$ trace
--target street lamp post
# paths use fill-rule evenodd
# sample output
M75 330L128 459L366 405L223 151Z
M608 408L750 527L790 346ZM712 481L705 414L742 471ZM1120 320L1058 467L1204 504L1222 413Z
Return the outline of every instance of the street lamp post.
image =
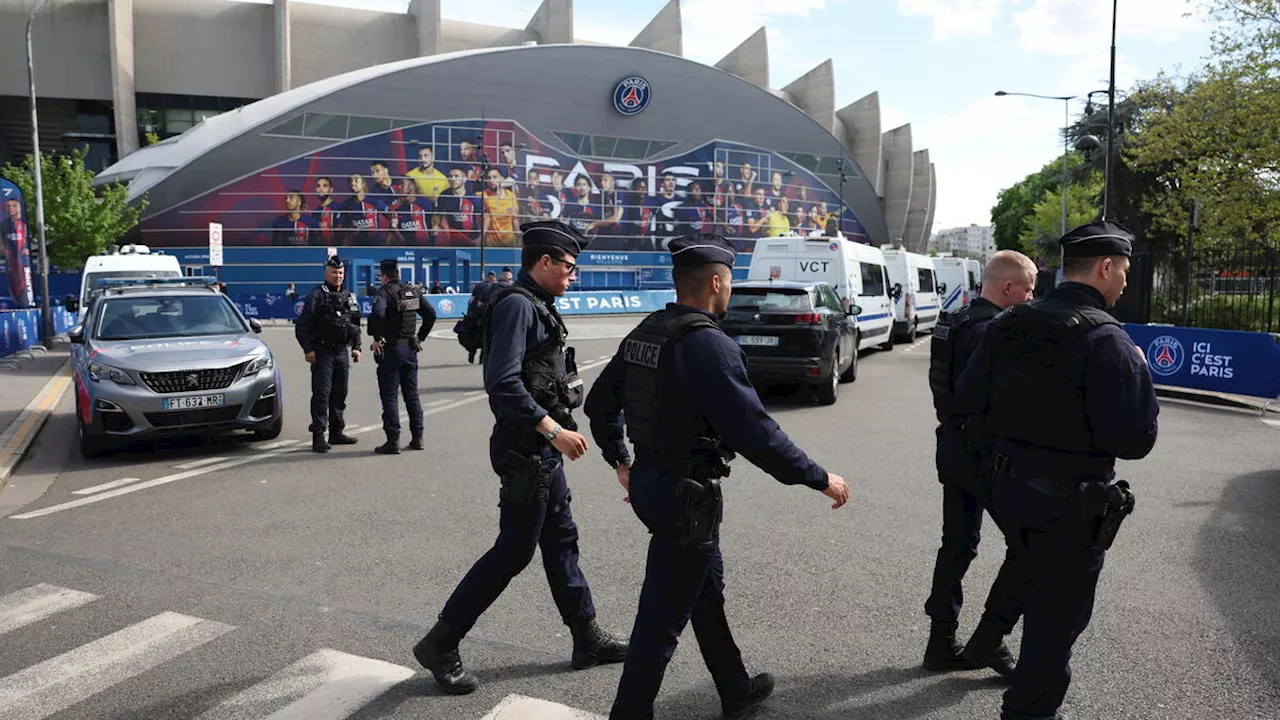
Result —
M1068 197L1067 193L1069 176L1069 147L1068 138L1070 126L1069 115L1069 102L1077 96L1049 96L1027 93L1012 93L998 90L995 95L1000 97L1009 96L1021 96L1064 101L1063 159L1063 167L1061 221L1061 235L1065 236L1067 232L1068 214Z
M29 83L29 98L33 149L34 181L36 200L36 212L37 234L39 241L40 278L42 295L41 310L41 336L45 347L51 348L53 344L53 325L48 283L48 260L45 230L41 159L38 130L38 123L32 42L32 28L35 16L49 0L40 0L30 12L26 28L26 54Z

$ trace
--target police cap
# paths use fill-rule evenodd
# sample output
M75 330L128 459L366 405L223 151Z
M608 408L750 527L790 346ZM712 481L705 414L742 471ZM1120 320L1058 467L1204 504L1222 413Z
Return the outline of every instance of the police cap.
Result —
M326 267L335 268L344 268L344 263L336 254L329 257L325 264Z
M1134 238L1133 234L1121 225L1113 221L1103 220L1076 227L1060 239L1064 258L1084 258L1108 256L1131 256Z
M674 267L684 267L720 263L732 268L736 258L736 250L731 242L718 234L702 233L683 236L670 241L668 245Z
M578 230L562 222L554 220L543 221L529 222L520 225L524 245L546 245L558 247L575 256L580 255L590 242Z
M396 260L391 258L380 260L379 265L379 272L386 277L399 278L398 264Z

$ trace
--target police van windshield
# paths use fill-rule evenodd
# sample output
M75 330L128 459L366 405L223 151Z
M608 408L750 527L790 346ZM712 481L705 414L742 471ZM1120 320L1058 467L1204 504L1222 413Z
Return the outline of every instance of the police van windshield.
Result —
M809 290L802 288L734 288L728 306L729 310L749 310L767 312L807 312L813 310L812 298Z
M103 340L136 340L140 339L238 334L246 332L247 328L234 308L224 296L211 294L196 296L121 297L106 299L99 315L96 338Z
M86 274L84 285L85 291L81 303L83 307L88 307L94 291L101 289L101 281L106 279L129 278L170 278L179 277L180 273L170 270L162 270L146 271L134 269L135 270L105 271L93 272Z

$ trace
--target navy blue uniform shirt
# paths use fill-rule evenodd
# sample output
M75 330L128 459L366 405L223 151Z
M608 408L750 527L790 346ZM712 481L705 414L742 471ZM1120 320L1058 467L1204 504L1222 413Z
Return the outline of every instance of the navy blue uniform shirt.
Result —
M686 402L700 410L724 444L783 484L803 484L822 491L828 487L827 471L795 445L768 414L748 378L745 352L731 339L717 328L692 331L676 343L664 372L675 378L674 390L665 402ZM592 435L610 463L625 461L629 455L624 441L622 412L625 391L626 363L619 352L611 360L593 386L585 402L585 412L590 419ZM638 457L637 471L647 464L663 465L663 458ZM687 312L704 312L698 309L672 303L666 307Z
M387 328L388 294L387 285L383 285L377 290L368 322L368 330L370 337L377 341L383 341L387 336L389 331L398 335L399 331L398 327ZM434 308L427 301L419 290L419 306L417 313L423 322L417 333L418 339L423 341L431 330L437 318Z
M1131 338L1119 325L1101 325L1090 330L1077 341L1068 360L1067 377L1076 379L1082 389L1086 416L1095 450L1115 458L1138 459L1146 456L1153 448L1157 437L1158 402L1148 368ZM991 383L991 339L987 336L956 384L957 411L967 415L985 416L989 410ZM1053 289L1046 297L1069 304L1104 309L1106 304L1100 292L1082 283L1066 282ZM995 449L1023 462L1029 471L1054 472L1051 450L1015 447L994 437ZM1045 408L1045 422L1053 422L1052 408Z
M484 369L485 390L488 394L490 407L497 420L514 423L523 430L531 431L548 414L547 410L536 403L522 381L521 372L525 354L528 349L548 340L550 336L531 301L519 293L512 293L493 308L490 314L490 345ZM540 287L523 269L518 275L515 283L530 291L555 311L555 299ZM487 293L483 299L488 300L493 296ZM498 289L496 283L489 293Z

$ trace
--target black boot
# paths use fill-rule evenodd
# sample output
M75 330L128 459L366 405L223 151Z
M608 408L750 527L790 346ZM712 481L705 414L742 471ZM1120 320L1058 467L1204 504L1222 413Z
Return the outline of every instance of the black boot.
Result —
M470 350L468 353L468 364L474 364L476 352L475 350Z
M424 450L424 444L423 437L421 434L412 436L411 440L407 448L411 450L419 451Z
M955 670L975 669L974 666L961 656L961 648L955 638L957 623L935 622L931 624L930 634L923 661L923 667L927 670L935 672L945 672Z
M393 455L401 452L398 442L398 436L390 436L389 434L385 443L382 445L375 447L374 452L380 454L388 454Z
M463 666L458 649L459 639L450 628L442 622L437 622L430 632L413 648L413 653L418 662L431 673L440 688L449 694L460 695L473 693L478 685L478 679Z
M600 664L624 662L630 643L603 631L593 617L575 622L570 627L574 640L571 667L576 670L586 669Z
M1004 641L1005 633L991 623L984 619L979 625L962 651L962 657L973 668L989 668L1006 678L1012 678L1015 670L1015 658L1007 647Z
M774 688L774 681L770 673L761 673L750 680L744 695L735 699L722 698L722 709L724 718L728 720L739 720L747 717L751 710L770 696Z
M355 438L344 434L343 430L339 429L337 430L331 430L329 436L329 443L332 445L348 445L355 444L359 441Z
M330 449L330 444L325 440L325 431L319 431L317 432L313 432L313 437L312 448L313 452L322 453L327 453Z

